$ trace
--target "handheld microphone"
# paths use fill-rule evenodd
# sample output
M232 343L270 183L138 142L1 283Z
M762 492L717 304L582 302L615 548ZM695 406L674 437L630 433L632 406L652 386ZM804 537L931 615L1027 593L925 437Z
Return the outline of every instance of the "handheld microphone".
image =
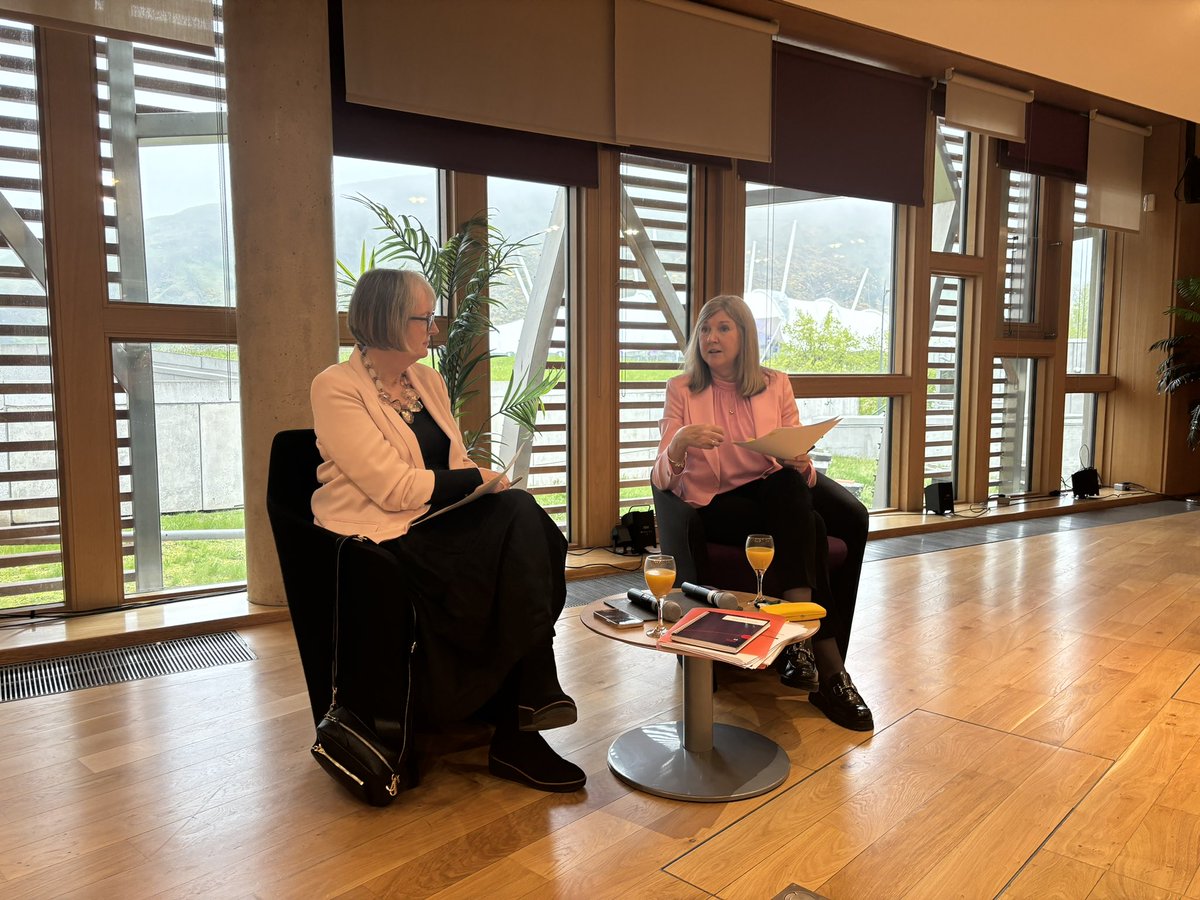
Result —
M684 595L688 597L705 603L711 606L724 609L740 609L737 599L731 592L718 590L686 582L682 582L681 589Z
M657 613L657 600L649 590L629 589L626 596L631 604L647 611ZM667 622L676 622L682 615L682 609L676 600L664 600L663 607L663 620Z

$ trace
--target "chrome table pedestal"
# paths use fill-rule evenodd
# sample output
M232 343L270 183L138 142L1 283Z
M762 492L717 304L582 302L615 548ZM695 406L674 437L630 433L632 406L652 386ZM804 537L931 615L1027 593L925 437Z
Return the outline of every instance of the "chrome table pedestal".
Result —
M613 773L630 785L651 794L679 800L718 802L744 799L760 795L781 785L790 770L788 755L772 740L747 729L713 721L712 660L684 655L683 721L649 724L623 733L609 748L608 764Z

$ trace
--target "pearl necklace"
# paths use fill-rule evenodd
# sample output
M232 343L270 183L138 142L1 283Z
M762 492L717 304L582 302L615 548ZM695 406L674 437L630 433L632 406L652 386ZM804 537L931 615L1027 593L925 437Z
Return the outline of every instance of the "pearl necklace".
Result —
M405 371L400 374L402 389L400 398L393 398L384 387L368 355L365 347L360 345L359 350L362 361L376 388L381 401L393 408L407 424L411 425L414 420L414 415L424 409L423 404L418 394L411 384Z

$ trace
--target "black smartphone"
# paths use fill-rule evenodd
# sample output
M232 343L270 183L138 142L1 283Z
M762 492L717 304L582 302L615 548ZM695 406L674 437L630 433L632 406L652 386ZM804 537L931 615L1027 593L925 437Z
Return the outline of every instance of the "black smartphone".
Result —
M628 628L637 626L643 624L643 620L624 611L607 607L602 609L598 609L593 612L595 616L611 626L618 628Z

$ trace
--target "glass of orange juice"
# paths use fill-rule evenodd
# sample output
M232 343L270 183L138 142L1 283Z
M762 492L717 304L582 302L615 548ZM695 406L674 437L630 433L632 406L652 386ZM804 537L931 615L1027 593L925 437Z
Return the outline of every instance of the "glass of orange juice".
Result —
M657 625L648 625L645 632L647 636L659 638L668 630L663 621L663 611L664 599L673 586L676 575L675 559L671 556L663 554L650 554L644 560L644 575L648 588L656 599L657 617Z
M762 586L765 572L773 560L774 550L773 539L771 535L759 534L749 534L746 540L745 549L747 558L757 577L757 594L754 600L756 605L762 603L764 599Z

